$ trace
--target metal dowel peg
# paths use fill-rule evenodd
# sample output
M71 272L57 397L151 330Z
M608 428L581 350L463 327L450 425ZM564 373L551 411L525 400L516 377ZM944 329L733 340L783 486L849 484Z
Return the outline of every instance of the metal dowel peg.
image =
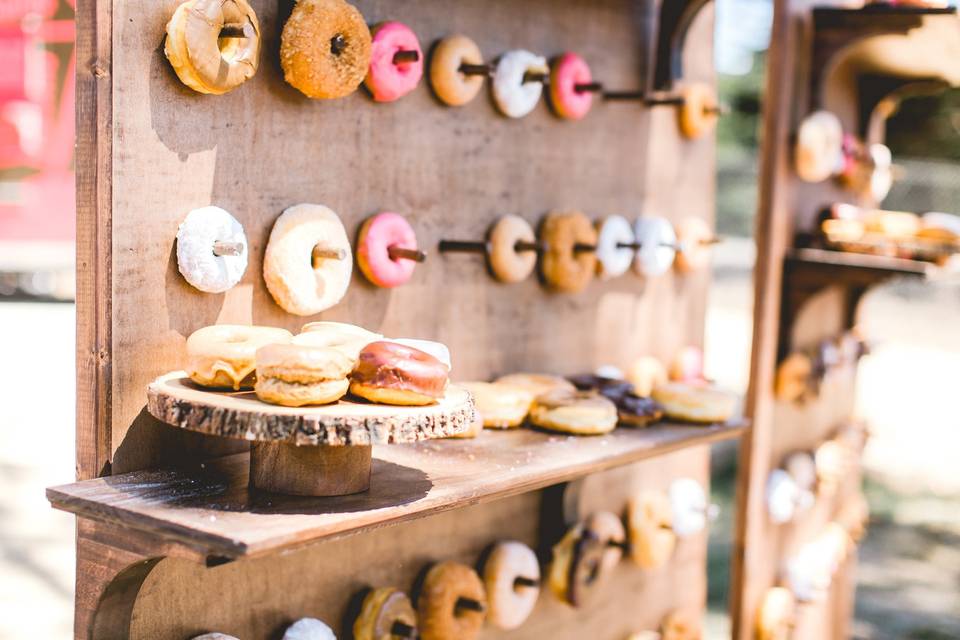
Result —
M419 51L415 50L402 50L396 52L393 57L393 64L413 63L419 61L420 57Z
M242 242L216 241L213 246L213 254L218 257L223 256L239 256L243 253L244 245Z
M427 254L421 250L402 247L395 245L390 245L388 248L388 255L390 259L394 261L405 260L411 260L419 263L423 263L426 260Z

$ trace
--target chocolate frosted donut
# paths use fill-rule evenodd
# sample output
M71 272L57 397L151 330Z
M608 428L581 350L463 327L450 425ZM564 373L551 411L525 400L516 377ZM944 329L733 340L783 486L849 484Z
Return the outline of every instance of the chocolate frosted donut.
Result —
M361 352L351 376L350 392L373 402L398 405L420 405L431 404L444 395L449 370L446 365L436 358L418 349L387 341L378 341L367 345Z
M580 391L588 391L595 390L615 404L617 408L619 422L635 426L646 426L662 418L663 412L662 406L651 398L635 394L633 385L629 381L590 374L580 374L568 378Z

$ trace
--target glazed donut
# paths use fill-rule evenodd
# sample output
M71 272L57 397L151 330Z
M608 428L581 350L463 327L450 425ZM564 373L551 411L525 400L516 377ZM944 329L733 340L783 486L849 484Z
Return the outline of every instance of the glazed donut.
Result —
M701 624L697 615L687 611L675 610L666 617L661 624L661 640L701 640L702 636Z
M351 375L350 393L376 403L396 405L420 405L433 404L444 395L449 371L446 365L433 356L418 349L386 341L379 341L367 345L361 352Z
M212 632L193 637L191 640L238 640L236 637L229 635L216 632Z
M537 251L518 251L517 247L518 243L533 245L536 241L534 230L526 220L514 215L506 215L497 220L491 229L488 239L489 250L488 259L491 272L497 280L507 283L514 283L524 280L532 273L536 266Z
M511 630L519 627L531 614L539 597L540 587L540 569L537 557L533 550L521 542L505 541L496 544L485 559L483 567L483 576L489 607L487 615L488 622L498 629Z
M783 402L796 402L801 400L809 393L813 372L813 362L807 355L799 352L794 352L784 359L777 368L775 379L775 396Z
M791 521L796 513L803 499L803 492L794 479L789 473L781 469L773 469L768 477L766 488L766 498L767 508L771 521L778 525Z
M509 386L526 390L535 397L552 390L559 389L570 391L575 391L575 386L567 380L561 377L547 374L527 373L513 373L501 377L495 380L496 383L509 385Z
M678 270L684 273L688 273L700 270L709 265L714 234L706 222L699 218L687 217L676 227L677 243L677 249L675 264Z
M708 386L674 382L658 386L653 391L651 397L663 406L665 415L669 418L680 421L705 424L726 422L733 416L737 403L736 396Z
M683 104L678 113L679 127L683 136L689 139L696 139L707 133L713 129L718 118L719 110L715 94L711 86L703 83L691 83L682 89Z
M639 275L649 278L661 275L669 271L675 261L677 240L675 230L668 220L660 217L640 217L635 222L635 232L636 240L640 246L635 255L634 268Z
M280 50L280 59L286 81L310 98L329 99L345 97L357 89L367 74L370 64L372 44L370 32L361 14L355 7L343 0L298 0L282 30Z
M597 257L594 250L586 250L578 251L578 245L584 248L595 248L597 244L597 232L587 216L578 212L561 213L551 212L545 218L542 225L541 236L547 246L541 258L541 270L546 283L558 291L575 293L584 290L592 279L596 270Z
M630 267L634 259L634 250L629 247L625 247L621 245L632 245L635 241L634 233L630 224L624 217L617 215L612 215L604 218L597 223L597 242L596 246L597 274L604 279L612 278L624 274Z
M796 620L796 599L791 591L783 587L774 587L767 590L758 609L755 625L755 640L790 640Z
M629 535L631 559L642 568L655 569L664 565L672 556L676 543L676 535L672 528L672 511L670 502L665 495L659 492L647 491L631 498L627 507L627 527Z
M917 236L923 239L937 241L946 244L956 244L960 243L960 216L954 214L937 212L929 212L922 215L920 223L920 227L917 232Z
M698 534L706 527L708 520L715 518L717 514L717 506L709 504L706 493L702 485L692 478L679 478L671 483L669 490L669 497L671 508L671 521L673 530L678 537L682 538Z
M838 171L843 158L843 131L841 122L833 113L821 110L807 115L801 123L797 133L797 139L794 152L794 162L797 173L801 180L814 183L824 181Z
M389 587L382 587L370 591L363 600L359 614L353 625L353 640L389 640L395 637L415 638L417 630L416 614L409 598L399 590Z
M581 391L597 391L616 405L619 423L637 427L645 427L662 418L663 412L662 407L650 398L636 394L631 383L621 378L611 378L589 374L570 377L571 382Z
M828 493L833 492L841 482L854 463L852 453L838 441L830 440L820 445L816 450L814 456L819 488Z
M188 0L179 6L166 26L165 54L180 80L195 91L207 94L224 94L234 89L254 75L258 69L260 42L260 27L256 14L245 0ZM243 28L243 37L221 38L220 34L226 24Z
M264 255L263 274L267 288L278 305L289 313L304 316L319 313L337 304L345 294L352 276L352 259L349 241L341 220L336 213L322 205L300 204L286 209L274 223ZM325 251L329 257L318 257L317 250Z
M289 342L293 336L287 331L279 328L233 325L214 325L199 329L190 335L186 342L187 361L187 372L192 381L202 386L214 388L250 389L254 387L256 363L255 356L257 349L268 344Z
M352 360L356 361L360 352L366 345L383 339L382 335L351 324L327 321L319 321L306 324L301 328L301 333L293 338L292 342L295 344L318 347L330 347L340 350Z
M391 288L405 284L412 277L417 261L406 259L394 259L390 254L391 247L414 250L418 248L416 234L404 217L394 212L383 212L368 218L360 228L357 251L357 262L362 272L370 282L380 287Z
M469 382L460 384L472 394L477 409L483 417L483 426L488 428L503 429L519 427L525 419L530 410L534 397L529 391L520 387L515 387L505 383Z
M670 366L669 375L670 380L678 382L697 383L704 381L704 373L703 354L702 349L696 346L688 345L678 350L673 359Z
M448 371L452 370L452 362L449 348L445 345L439 342L418 339L404 338L394 338L389 341L416 349L431 355L447 366Z
M524 82L527 73L546 74L550 71L545 58L525 50L512 50L503 54L498 61L493 74L492 87L494 101L501 113L512 118L522 118L534 110L541 96L543 88L543 82Z
M477 573L470 567L454 562L447 561L432 566L425 574L417 601L420 631L420 639L425 640L470 640L478 636L484 621L486 607L486 595L483 583Z
M799 451L791 454L786 457L783 463L783 468L797 484L801 490L809 492L815 490L817 479L816 465L813 457L807 451Z
M178 229L176 246L178 269L188 283L201 291L212 293L222 293L234 287L241 279L247 267L248 256L247 241L243 228L235 218L219 207L209 206L190 211ZM229 243L240 247L234 255L217 255L217 243Z
M463 35L454 35L441 40L434 48L429 70L431 85L437 98L448 106L462 106L473 100L483 87L483 75L465 75L461 70L462 65L483 65L482 53L474 41Z
M618 417L617 407L610 400L595 392L569 391L560 388L537 395L530 412L530 420L534 425L547 430L580 435L596 435L608 433L617 427Z
M589 111L592 105L593 97L591 92L578 90L578 85L587 85L592 83L592 77L589 66L583 58L572 52L566 52L557 58L551 65L549 90L550 102L556 114L562 118L576 120L582 119Z
M621 521L615 514L600 511L593 514L584 521L573 526L553 548L548 577L548 586L557 598L576 607L585 604L592 591L621 559L626 537Z
M892 153L888 146L878 143L869 145L868 151L873 165L868 184L868 192L875 204L883 201L889 193L893 183Z
M336 636L331 628L323 622L317 619L311 618L302 618L291 625L284 633L281 640L336 640Z
M634 391L638 396L649 397L652 393L654 387L666 383L668 379L668 371L657 358L650 356L641 356L634 361L629 370L627 378L633 385Z
M382 23L374 27L371 33L372 40L370 65L364 83L376 102L389 102L397 100L415 89L423 75L423 53L416 35L410 28L399 22L392 21ZM416 52L416 59L397 61L394 57L401 52Z
M264 402L285 406L323 405L335 402L346 394L350 383L347 377L353 368L353 360L338 349L323 347L313 347L296 344L271 344L256 350L257 379L254 389L258 398Z

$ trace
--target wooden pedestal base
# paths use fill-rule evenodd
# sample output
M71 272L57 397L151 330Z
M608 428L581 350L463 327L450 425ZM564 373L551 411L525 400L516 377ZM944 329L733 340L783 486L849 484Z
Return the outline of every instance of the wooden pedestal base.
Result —
M336 496L358 493L369 490L372 462L372 446L299 446L277 442L257 442L252 445L250 463L250 483L252 487L275 493L309 496Z

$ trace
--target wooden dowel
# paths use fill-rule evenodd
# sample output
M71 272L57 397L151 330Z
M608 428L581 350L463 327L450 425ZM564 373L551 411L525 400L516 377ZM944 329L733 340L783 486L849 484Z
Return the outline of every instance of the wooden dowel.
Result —
M514 584L515 586L531 588L538 587L541 585L539 580L522 576L515 577Z
M323 260L343 260L347 258L348 254L346 249L340 248L324 247L317 244L312 251L312 261L314 265Z
M605 100L646 100L647 94L642 91L604 91L602 95Z
M487 242L477 241L441 240L439 243L438 248L441 253L453 252L470 253L487 253L489 249Z
M597 93L603 91L603 87L602 83L596 82L592 82L590 83L577 84L573 86L576 93Z
M575 254L580 253L585 253L592 252L596 251L596 245L594 245L583 243L576 243L573 248L573 251Z
M335 55L340 55L346 48L347 44L346 40L343 35L338 33L330 39L330 46L331 52Z
M427 257L426 253L420 250L402 247L395 245L388 246L388 255L392 261L405 260L411 260L419 263L423 263Z
M415 628L399 620L393 623L390 633L393 636L405 638L415 638Z
M415 50L402 50L395 53L393 57L393 64L412 63L417 62L420 58L419 52Z
M522 81L523 84L530 83L538 83L547 84L549 79L549 73L541 72L534 72L528 71L524 73Z
M642 248L642 244L639 242L625 243L619 242L621 243L617 243L617 249L624 249L639 250Z
M462 63L459 68L460 72L467 76L478 75L489 76L492 72L491 66L487 64L476 64Z
M645 104L649 106L666 105L682 105L686 102L683 96L668 96L670 97L648 98L644 99Z
M213 252L215 256L239 256L243 253L244 245L242 242L216 241L213 246Z
M607 542L607 547L614 547L619 548L624 551L629 551L629 543L626 541L619 541L611 540Z
M483 612L484 608L483 604L473 598L459 597L454 608L460 608L478 612Z
M538 253L542 253L547 251L547 245L543 242L529 242L520 240L515 243L514 247L514 251L521 252L534 251Z

